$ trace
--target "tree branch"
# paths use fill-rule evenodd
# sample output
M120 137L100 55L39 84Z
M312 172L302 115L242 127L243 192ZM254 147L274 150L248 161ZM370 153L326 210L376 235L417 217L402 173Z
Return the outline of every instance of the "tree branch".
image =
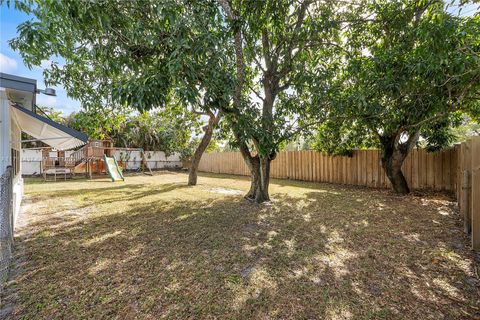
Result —
M304 22L306 12L308 7L312 2L311 0L305 0L302 4L299 11L297 20L289 42L285 55L286 58L284 62L284 67L278 72L282 75L287 75L291 70L293 62L292 54L294 49L297 48L298 37ZM303 50L299 46L298 51Z
M235 88L234 99L234 108L240 111L242 100L243 87L245 80L245 65L243 51L242 37L242 33L240 25L239 26L240 21L239 17L233 12L229 3L228 0L218 0L220 4L225 12L228 18L233 22L234 34L234 41L236 60L236 69L237 73L236 77L237 82Z
M209 115L209 113L201 111L194 110L196 109L192 106L191 108L192 108L191 112L198 115L207 115L205 116ZM211 111L210 112L211 114Z
M260 100L264 101L265 99L260 95L258 91L254 89L254 87L249 85L248 87L251 91L255 93L255 94Z

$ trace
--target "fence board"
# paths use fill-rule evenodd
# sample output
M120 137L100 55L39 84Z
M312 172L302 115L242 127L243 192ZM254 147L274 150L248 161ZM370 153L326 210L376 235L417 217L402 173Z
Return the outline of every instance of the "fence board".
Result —
M304 165L305 169L305 179L306 181L310 181L312 180L311 175L311 164L312 164L311 160L310 151L305 151L304 159L305 159Z
M302 180L307 181L308 181L308 156L307 151L301 151L301 155L302 167Z
M337 183L341 183L341 173L342 175L341 168L340 158L339 156L335 156L334 158L333 156L334 164L334 169L335 177L334 182Z
M367 167L366 174L366 183L368 187L372 187L373 177L373 160L372 158L373 152L366 152L365 157Z
M448 150L447 151L442 153L442 166L445 170L442 171L442 179L443 177L442 185L445 190L452 190L451 182L450 177L450 156L451 152L452 151Z
M411 186L412 189L418 189L419 185L419 177L418 172L419 168L418 163L418 151L417 149L413 149L411 153L412 164L412 168L411 175L412 175Z
M467 178L468 184L465 189L463 199L464 209L464 213L467 223L469 232L471 230L472 220L471 204L472 198L471 199L472 192L471 194L472 178L472 152L471 154L472 148L472 140L468 140L465 144L464 161L464 171L467 171Z
M434 169L435 171L434 160L434 154L432 153L427 153L425 154L426 158L426 176L427 174L426 183L426 187L434 188L435 186L435 180L434 178L435 174Z
M457 162L456 164L457 166L456 171L457 175L456 192L456 198L460 205L460 203L462 191L462 179L463 171L462 162L463 164L462 156L461 151L462 153L462 144L460 144L455 146L457 158Z
M298 168L299 169L295 171L296 180L302 180L302 176L301 171L302 167L301 166L301 152L295 152L296 157L295 158L296 164L296 168Z
M458 177L457 171L458 165L458 158L457 154L458 150L458 145L455 145L453 149L452 148L451 153L450 159L451 159L450 171L451 171L450 176L451 180L450 183L452 187L452 191L456 194L457 194L458 184L457 176Z
M366 186L367 184L367 153L365 150L361 150L360 153L361 171L361 184Z
M443 185L443 181L442 176L443 176L442 171L442 156L439 152L435 152L434 155L435 170L434 168L435 174L434 173L435 182L435 189L438 190L442 190Z
M427 185L427 161L426 154L425 150L420 149L419 151L418 149L418 164L419 168L418 172L419 176L419 183L418 188L420 189L424 189Z
M480 137L478 136L472 139L471 144L471 199L471 208L472 230L472 246L474 250L480 249Z

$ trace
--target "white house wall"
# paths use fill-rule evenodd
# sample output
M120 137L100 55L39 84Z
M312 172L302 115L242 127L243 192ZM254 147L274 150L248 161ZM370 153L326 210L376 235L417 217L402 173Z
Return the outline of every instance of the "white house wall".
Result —
M11 111L10 102L7 97L5 90L6 89L0 88L0 175L4 174L8 166L12 165L11 149L15 149L21 152L21 130ZM21 200L22 200L24 190L23 185L23 180L21 174L21 160L20 162L18 172L12 179L13 219L14 225L20 211ZM20 152L18 156L22 156Z
M5 90L6 89L0 88L0 175L4 173L7 166L9 166L11 162L10 157L10 122L10 104L7 98Z
M11 142L11 148L15 149L19 151L21 150L21 129L12 112L11 115Z
M13 179L13 194L14 216L14 223L17 218L20 211L20 206L24 191L24 188L22 176L22 162L20 158L19 167L17 175ZM14 113L10 113L11 117L11 121L10 142L11 148L19 151L18 155L21 157L21 129L18 124L13 114Z

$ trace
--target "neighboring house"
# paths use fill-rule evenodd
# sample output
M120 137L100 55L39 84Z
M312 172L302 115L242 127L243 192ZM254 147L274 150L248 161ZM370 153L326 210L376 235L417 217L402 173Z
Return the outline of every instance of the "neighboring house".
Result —
M13 215L14 222L18 214L23 193L23 186L21 158L21 135L22 131L52 147L58 150L66 150L75 148L87 143L88 137L82 133L55 122L44 115L40 115L36 106L36 95L40 93L56 95L53 89L38 90L36 80L3 73L0 73L0 176L4 175L8 167L11 166L13 177L12 181ZM1 211L6 208L0 208Z

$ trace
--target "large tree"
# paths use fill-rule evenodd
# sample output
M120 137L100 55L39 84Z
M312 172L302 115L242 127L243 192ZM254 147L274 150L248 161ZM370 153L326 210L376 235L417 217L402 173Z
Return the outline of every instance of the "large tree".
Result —
M179 106L171 101L180 102L183 107L196 114L206 115L209 119L205 127L205 134L193 157L189 184L196 184L196 171L200 158L210 141L213 130L220 118L219 107L230 103L233 84L230 58L229 47L226 43L226 27L216 1L174 0L152 1L67 1L55 2L39 0L29 7L22 6L23 10L29 11L35 18L20 25L18 37L10 42L13 48L18 49L28 66L40 65L42 61L61 56L61 64L54 62L44 73L48 84L62 84L70 96L79 99L86 108L125 105L135 108L141 112L160 107Z
M430 149L437 149L449 144L450 139L448 128L461 123L460 115L465 112L477 117L480 113L479 95L480 91L480 16L462 17L447 12L445 3L439 0L425 1L419 0L367 1L354 12L355 16L364 18L360 21L348 24L343 35L345 51L345 63L339 68L337 81L343 87L328 121L319 128L317 145L320 149L332 152L343 152L353 147L378 145L381 149L381 162L387 176L396 192L404 194L410 191L401 169L404 161L421 136Z
M275 157L281 145L309 126L312 116L320 114L324 105L329 103L327 99L320 99L314 104L305 90L311 81L316 81L317 87L328 86L329 72L328 64L335 60L335 53L338 31L338 25L335 20L339 9L336 1L256 0L237 1L219 0L232 30L231 40L235 48L236 64L236 83L232 108L222 109L228 116L239 149L251 172L251 187L246 197L259 203L269 200L269 186L270 164ZM315 59L315 69L311 67ZM322 92L328 91L324 87Z
M261 202L268 200L269 168L281 144L291 138L309 124L309 116L325 102L313 104L304 88L314 79L318 82L329 77L321 66L328 66L335 45L338 26L334 21L339 8L333 0L316 1L310 0L220 1L171 0L157 1L107 1L69 2L38 1L31 11L37 20L24 23L19 28L19 36L10 44L20 51L28 65L37 65L53 56L62 56L66 62L64 66L54 65L46 74L47 81L62 83L73 97L84 97L86 91L94 94L97 90L117 102L124 103L142 110L164 105L172 95L187 102L197 111L218 116L218 111L222 112L252 173L252 186L246 198ZM311 69L313 56L318 65Z

